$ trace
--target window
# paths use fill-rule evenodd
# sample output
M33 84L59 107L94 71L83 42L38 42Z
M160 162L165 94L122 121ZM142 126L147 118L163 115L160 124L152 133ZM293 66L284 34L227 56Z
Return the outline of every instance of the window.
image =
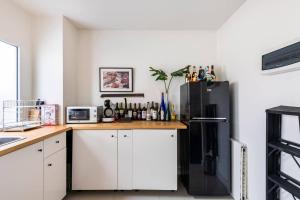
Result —
M0 41L0 104L0 127L2 123L2 101L5 100L17 100L18 98L18 47L4 42Z

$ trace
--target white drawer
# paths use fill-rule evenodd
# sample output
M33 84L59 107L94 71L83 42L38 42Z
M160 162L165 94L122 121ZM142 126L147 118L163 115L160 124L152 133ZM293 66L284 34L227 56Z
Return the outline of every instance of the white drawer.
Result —
M66 133L61 133L61 134L54 136L48 139L44 140L44 157L47 157L56 152L66 147Z

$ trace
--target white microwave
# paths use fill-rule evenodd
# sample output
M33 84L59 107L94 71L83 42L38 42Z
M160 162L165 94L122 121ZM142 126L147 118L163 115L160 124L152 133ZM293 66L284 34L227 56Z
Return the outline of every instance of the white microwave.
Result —
M82 123L96 123L100 122L102 113L101 114L102 107L98 106L91 106L93 107L87 106L72 106L66 108L66 122L67 124Z

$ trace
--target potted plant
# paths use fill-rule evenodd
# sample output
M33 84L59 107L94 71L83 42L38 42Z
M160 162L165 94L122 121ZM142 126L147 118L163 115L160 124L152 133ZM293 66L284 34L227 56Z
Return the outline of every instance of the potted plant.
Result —
M167 113L169 112L170 115L169 98L169 92L171 84L173 79L177 77L182 77L189 73L189 67L191 66L187 66L185 67L175 71L170 74L170 80L168 74L164 71L160 69L156 69L152 67L149 68L152 73L151 75L157 79L154 80L159 81L163 81L164 83L166 97L167 105ZM167 115L168 117L168 114Z

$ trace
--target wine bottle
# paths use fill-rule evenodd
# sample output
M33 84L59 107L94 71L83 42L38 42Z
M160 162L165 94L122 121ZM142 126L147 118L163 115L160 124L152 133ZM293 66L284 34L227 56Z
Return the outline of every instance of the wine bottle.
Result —
M196 82L198 77L198 75L196 71L196 66L193 66L192 79L193 82Z
M151 121L151 113L150 104L151 103L147 102L147 108L146 115L146 119L147 121Z
M152 112L152 120L154 120L154 121L158 120L158 103L155 103L155 106Z
M176 105L172 104L171 115L171 120L176 120L176 117L175 106Z
M211 68L211 72L210 72L213 80L216 80L216 77L214 69L214 65L212 65Z
M120 106L120 110L119 108L120 114L120 118L124 118L124 111L123 104L121 101Z
M198 79L199 81L203 81L205 77L205 70L201 67L203 66L200 66L198 75Z
M118 103L116 103L115 112L114 110L115 118L116 120L120 119L120 110L118 106Z
M140 102L137 110L137 118L138 120L142 120L142 111L141 104Z
M170 105L168 102L167 104L165 116L165 120L167 121L170 121L171 119Z
M129 103L128 116L128 118L132 119L133 115L132 105L133 104Z
M131 117L135 120L137 120L137 112L136 103L134 103L134 106L132 114L133 116Z
M191 81L190 67L191 66L188 66L186 75L185 76L185 82L187 83Z
M154 107L154 102L152 100L150 110L150 118L152 119Z
M165 120L166 109L164 101L164 93L162 93L161 98L160 113L160 120L163 121Z
M147 110L145 106L145 103L144 106L142 110L142 120L146 120Z
M127 104L127 100L128 99L124 98L125 104L124 113L124 117L127 118L128 118L128 113Z

